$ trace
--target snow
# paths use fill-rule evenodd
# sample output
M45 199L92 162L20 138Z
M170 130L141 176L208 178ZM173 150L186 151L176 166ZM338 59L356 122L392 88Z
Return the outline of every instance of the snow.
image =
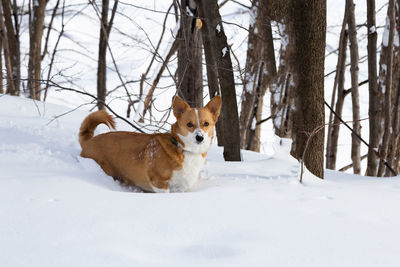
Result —
M49 91L47 104L26 99L0 95L0 261L3 266L232 266L400 266L398 241L400 220L398 209L400 185L398 178L377 179L329 171L325 172L326 179L322 181L306 173L303 184L299 184L299 164L289 156L289 143L273 135L271 120L262 124L261 154L243 151L244 163L223 162L221 149L213 145L199 185L192 192L177 194L145 194L133 188L122 187L105 174L93 161L79 157L80 148L77 139L78 127L88 111L76 110L56 119L52 118L90 101L79 95L53 90ZM116 16L115 24L124 35L112 30L110 42L124 80L139 80L149 63L153 46L159 40L164 13L171 4L167 1L138 1L137 5L148 9L142 10L121 3L121 12L130 16ZM64 84L64 78L55 74L59 71L66 77L71 78L73 86L95 94L98 20L90 6L84 9L85 16L67 15L66 36L61 43L56 61L61 63L54 70L55 81ZM235 23L223 25L231 48L241 62L245 62L248 32L234 25L253 25L248 13L238 13L239 6L230 0L221 10L223 21ZM337 67L337 53L328 53L337 48L345 5L343 1L327 1L328 15L326 74ZM170 107L170 100L175 90L163 90L173 82L168 78L162 78L156 93L156 104L160 110ZM338 168L350 162L351 135L344 130L339 139ZM110 96L110 105L122 116L126 111L125 92L121 89ZM388 1L377 1L377 29L379 47L386 16L386 7L378 9ZM109 59L107 87L114 88L121 84ZM360 59L367 54L365 36L369 31L366 26L358 30L360 40ZM171 12L167 22L166 34L176 36L178 22ZM27 25L26 20L20 33L22 54L28 51ZM362 118L368 116L368 89L360 97ZM357 21L366 21L365 1L356 4ZM327 101L330 97L334 75L325 78ZM273 23L275 39L285 32L284 24ZM351 102L346 100L343 112L344 119L351 119ZM283 34L275 43L275 49L279 48L281 40L284 50L288 42L287 35ZM269 116L270 95L266 94L263 117ZM360 62L360 81L366 78L367 64ZM127 85L131 93L138 94L138 83ZM368 137L368 120L362 126L364 138ZM160 51L167 51L171 43L164 40ZM118 129L131 130L122 121L118 121ZM60 31L60 19L56 17L54 27ZM55 33L50 39L50 51L56 40ZM171 72L176 72L176 61L172 59ZM87 5L87 1L74 0L73 3ZM107 126L100 126L98 132L108 131ZM350 78L346 77L346 88L351 87ZM21 64L27 66L27 56ZM398 45L397 31L394 44ZM240 85L236 94L240 96ZM57 103L70 107L53 105ZM157 63L152 71L157 71Z
M225 46L222 50L222 57L224 57L228 51L228 48L226 47Z
M369 29L369 33L372 34L376 32L376 27L375 26L371 26Z
M249 26L252 27L253 27L256 22L257 15L258 11L258 7L254 5L250 10L249 13Z
M216 27L217 34L218 33L222 32L221 31L221 27L219 23Z
M389 40L390 24L389 18L387 16L386 21L386 23L383 34L382 41L382 45L386 47L388 46Z
M221 148L213 146L207 158L207 163L200 183L191 193L151 194L120 186L104 173L92 160L79 157L80 150L77 138L78 128L87 111L76 110L54 120L54 116L68 112L70 108L15 97L0 95L0 224L0 261L3 266L198 266L399 266L400 215L397 211L400 200L400 180L396 178L379 179L326 171L323 181L306 172L303 185L299 183L299 163L289 156L290 143L286 140L275 142L273 156L243 151L245 162L223 162ZM129 129L120 120L117 129ZM105 125L98 132L108 131Z

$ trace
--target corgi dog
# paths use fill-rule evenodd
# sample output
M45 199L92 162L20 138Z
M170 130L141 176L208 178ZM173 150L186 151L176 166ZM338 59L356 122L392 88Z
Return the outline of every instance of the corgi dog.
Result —
M96 161L106 173L122 183L139 187L145 191L152 192L182 192L190 190L198 181L200 172L205 162L205 158L212 142L214 135L214 126L219 117L222 101L220 96L216 96L203 108L192 108L177 95L173 100L172 110L177 121L172 125L170 133L162 133L148 134L123 131L112 131L94 136L94 131L97 126L102 123L106 124L111 130L115 130L115 123L111 115L102 110L91 113L82 122L79 133L79 141L82 148L81 157L90 158Z

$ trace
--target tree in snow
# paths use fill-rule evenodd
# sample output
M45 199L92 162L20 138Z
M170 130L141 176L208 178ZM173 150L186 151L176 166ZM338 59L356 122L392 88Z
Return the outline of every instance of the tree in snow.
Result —
M212 0L196 1L199 12L199 16L204 20L202 29L203 33L203 40L209 44L204 46L206 58L206 64L216 67L206 69L208 71L217 71L218 75L218 82L222 97L222 108L219 120L222 120L224 155L225 160L232 161L241 161L240 148L240 144L239 121L235 86L231 59L230 56L230 50L224 30L217 2ZM212 98L214 95L210 95Z
M309 135L325 124L324 100L324 73L325 51L326 21L326 0L314 0L312 1L293 1L290 12L293 19L293 38L288 40L294 41L295 48L295 58L296 64L294 64L293 73L295 105L292 134L293 141L291 153L296 159L301 159L305 153L304 162L307 168L315 175L321 178L324 177L324 167L323 163L324 155L324 133L323 128L308 141ZM307 151L304 152L308 140Z
M109 7L109 0L102 0L101 14L100 19L100 25L99 44L97 68L97 96L98 98L97 105L99 109L104 109L104 104L106 99L107 89L107 69L106 54L108 47L108 41L113 23L113 22L118 5L118 0L115 0L114 3L111 14L110 19L108 19ZM98 6L93 6L96 8Z
M184 99L191 107L203 107L203 88L202 55L202 43L201 34L199 31L200 25L195 25L201 20L196 20L198 11L194 0L181 0L179 5L180 9L180 30L177 37L178 41L178 67L177 71L178 85L178 95Z
M0 8L2 9L2 30L2 43L4 54L5 67L7 76L7 88L6 93L13 95L19 95L20 91L20 80L21 76L20 69L20 38L19 40L20 32L20 17L18 14L18 10L19 8L15 0L11 4L11 0L1 0Z
M254 0L250 10L250 21L248 39L248 44L246 62L244 73L240 120L241 148L256 151L260 151L260 143L261 127L260 122L263 109L263 101L267 88L272 85L276 75L276 67L272 32L271 21L267 11L268 7L265 1Z

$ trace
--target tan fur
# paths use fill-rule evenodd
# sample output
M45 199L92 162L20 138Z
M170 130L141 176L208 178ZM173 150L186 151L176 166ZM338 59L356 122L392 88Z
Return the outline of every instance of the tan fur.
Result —
M82 149L81 156L87 158L93 158L101 167L105 173L127 184L138 186L147 191L155 191L155 189L168 190L168 181L172 178L173 171L181 169L184 159L184 153L185 145L179 137L178 134L185 136L193 129L186 125L190 122L197 126L195 111L188 106L181 98L175 97L173 105L173 111L178 121L172 126L171 133L159 134L145 134L122 131L116 131L98 135L93 137L95 128L101 123L108 125L111 129L115 129L115 123L111 116L105 111L97 111L89 115L82 123L79 134L79 139ZM219 112L221 105L221 98L218 96L211 100L206 107L197 109L200 120L200 124L209 123L209 126L202 125L199 127L211 137L213 136L213 128L218 118ZM179 142L180 146L175 146L171 140L171 135ZM202 153L204 158L207 153Z

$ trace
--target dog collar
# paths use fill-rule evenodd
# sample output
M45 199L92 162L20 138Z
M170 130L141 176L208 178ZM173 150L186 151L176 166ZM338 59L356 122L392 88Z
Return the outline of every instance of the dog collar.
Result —
M175 147L179 147L179 143L176 138L171 135L170 134L170 140L171 142Z

